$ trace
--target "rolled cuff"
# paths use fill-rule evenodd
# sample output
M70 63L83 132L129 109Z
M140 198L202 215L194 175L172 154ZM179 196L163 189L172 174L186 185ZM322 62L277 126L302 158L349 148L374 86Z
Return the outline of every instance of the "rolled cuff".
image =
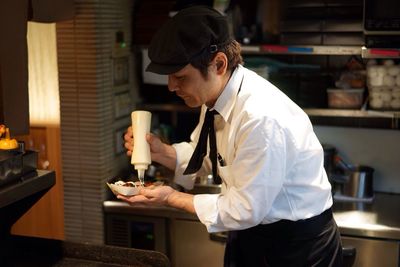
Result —
M201 223L205 225L209 233L223 231L227 229L214 226L218 223L218 200L220 196L219 194L199 194L194 196L194 207L197 215Z

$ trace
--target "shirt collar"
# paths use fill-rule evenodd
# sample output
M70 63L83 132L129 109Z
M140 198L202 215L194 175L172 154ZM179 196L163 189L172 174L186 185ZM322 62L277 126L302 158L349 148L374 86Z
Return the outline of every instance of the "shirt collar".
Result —
M223 117L224 121L228 121L230 115L234 105L236 101L236 97L239 91L243 78L244 74L244 70L242 65L238 65L238 66L233 72L228 82L223 90L221 94L218 98L213 108Z

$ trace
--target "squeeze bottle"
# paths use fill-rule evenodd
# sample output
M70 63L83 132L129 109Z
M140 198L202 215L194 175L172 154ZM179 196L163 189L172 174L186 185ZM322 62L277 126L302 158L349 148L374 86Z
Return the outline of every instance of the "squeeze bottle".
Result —
M132 154L131 159L131 163L137 171L139 179L142 185L144 184L144 174L148 167L151 163L150 147L146 139L146 134L150 133L151 121L151 113L147 111L139 110L131 112L132 127L134 142Z

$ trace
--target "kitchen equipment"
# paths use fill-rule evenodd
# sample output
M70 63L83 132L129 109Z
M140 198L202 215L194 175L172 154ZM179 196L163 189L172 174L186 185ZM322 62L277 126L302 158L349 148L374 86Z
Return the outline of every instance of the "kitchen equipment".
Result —
M36 170L37 166L37 153L32 151L25 151L25 145L23 142L19 142L15 139L10 137L10 129L3 124L0 124L0 186L16 181L30 172Z
M29 150L25 151L23 143L19 143L19 147L17 149L9 150L0 150L0 187L7 184L19 181L25 177L31 175L35 175L35 171L37 167L38 152Z
M17 179L21 176L22 168L22 154L20 151L16 151L0 150L0 186L8 183L13 181Z
M350 200L373 200L373 176L374 168L367 166L360 165L358 166L352 166L348 169L344 170L344 174L333 174L331 177L334 182L339 185L339 190L335 193L334 197L337 199Z
M144 250L154 250L169 255L169 247L168 249L169 236L168 231L169 223L165 217L162 217L165 212L160 212L157 216L153 214L149 216L146 212L154 211L154 208L145 207L138 205L133 209L127 204L120 201L105 201L103 204L104 217L105 221L105 244L107 245L134 248ZM133 211L139 210L139 214Z
M355 166L354 168L348 171L348 181L343 184L342 194L352 197L361 198L369 198L373 197L373 175L374 169L370 167L366 166Z

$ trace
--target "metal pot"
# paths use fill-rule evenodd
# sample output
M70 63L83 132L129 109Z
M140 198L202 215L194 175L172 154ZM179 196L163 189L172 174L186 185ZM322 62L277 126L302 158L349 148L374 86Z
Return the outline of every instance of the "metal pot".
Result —
M371 198L373 197L373 175L374 169L368 166L354 166L344 171L346 172L342 175L334 175L333 178L334 182L340 184L340 192L343 196L360 199Z

